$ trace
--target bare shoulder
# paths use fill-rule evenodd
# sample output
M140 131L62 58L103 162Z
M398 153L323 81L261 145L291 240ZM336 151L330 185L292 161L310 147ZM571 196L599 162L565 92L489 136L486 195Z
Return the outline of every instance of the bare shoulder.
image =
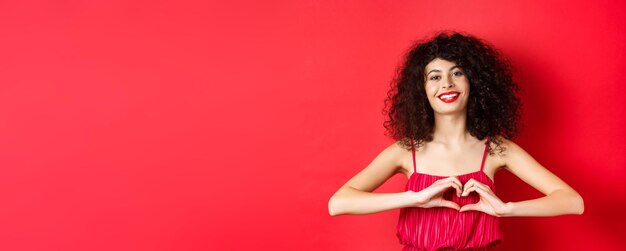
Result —
M504 158L504 156L506 153L507 143L508 145L510 141L507 139L502 137L498 137L498 138L501 142L500 147L499 149L497 145L497 144L492 141L488 142L490 143L490 148L494 150L493 151L489 156L487 160L486 166L487 165L494 171L490 172L495 174L495 173L501 169L506 167L506 162ZM500 148L504 149L506 149L504 151L500 152Z
M371 192L380 186L388 179L399 172L402 172L402 159L406 151L399 142L394 142L386 147L364 168L349 180L344 186L349 186L358 190Z
M497 137L501 142L500 147L504 150L500 153L500 149L496 148L497 146L495 143L491 142L491 148L495 149L495 153L496 159L498 159L504 167L508 169L510 162L522 155L528 154L526 151L512 140L502 137Z
M561 179L541 164L520 146L511 140L503 139L502 141L502 145L505 149L501 158L504 162L506 169L513 174L536 189L545 194L548 194L559 189L563 189L574 190Z
M384 149L380 154L379 157L388 158L390 159L397 172L402 172L403 160L407 153L409 153L402 145L399 141L395 141Z

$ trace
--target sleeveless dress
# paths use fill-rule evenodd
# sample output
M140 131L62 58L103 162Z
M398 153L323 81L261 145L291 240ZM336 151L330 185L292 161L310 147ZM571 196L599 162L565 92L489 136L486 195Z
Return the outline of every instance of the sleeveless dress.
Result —
M487 250L502 242L503 238L498 217L474 210L460 212L452 208L442 207L423 208L417 207L401 208L397 228L397 236L403 247L402 251L433 250ZM404 190L419 191L429 186L437 180L449 177L445 176L430 175L416 172L415 151L412 138L411 141L414 172L410 177ZM489 142L489 137L486 142L480 169L481 170L456 176L464 185L471 178L489 186L495 194L495 183L483 172L483 168ZM444 199L453 201L461 206L478 202L480 198L476 192L472 192L463 197L457 197L455 189L451 188L443 193Z

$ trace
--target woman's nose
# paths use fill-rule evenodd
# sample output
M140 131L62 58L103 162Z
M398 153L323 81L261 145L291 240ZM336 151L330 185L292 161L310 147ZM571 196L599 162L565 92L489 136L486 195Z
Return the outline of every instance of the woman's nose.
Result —
M445 80L443 82L443 87L446 88L453 87L454 85L454 84L451 80L450 78L445 78Z

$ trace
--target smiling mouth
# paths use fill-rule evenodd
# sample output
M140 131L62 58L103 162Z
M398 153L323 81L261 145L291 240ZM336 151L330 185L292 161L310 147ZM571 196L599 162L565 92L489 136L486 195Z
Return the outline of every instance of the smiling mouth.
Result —
M445 93L437 97L441 100L446 103L450 103L455 101L456 100L457 100L460 95L460 93L456 92L452 92L454 93Z

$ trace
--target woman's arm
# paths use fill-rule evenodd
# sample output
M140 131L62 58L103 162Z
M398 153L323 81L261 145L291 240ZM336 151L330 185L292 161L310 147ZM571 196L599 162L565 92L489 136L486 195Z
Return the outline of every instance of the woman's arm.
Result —
M554 216L568 214L582 214L584 210L584 203L582 198L575 190L554 174L540 164L522 148L510 140L503 139L503 145L506 149L502 157L506 165L505 168L531 186L543 193L546 196L535 199L506 203L505 210L502 216Z
M342 188L333 195L329 201L329 214L333 216L345 214L370 214L393 209L414 206L416 198L415 193L416 192L410 191L391 193L377 193L361 191L350 187Z
M344 214L369 214L397 208L407 207L415 204L418 199L414 192L410 191L391 193L374 193L372 192L390 178L401 170L400 160L405 151L396 142L382 151L368 166L358 173L343 185L330 199L328 203L329 214L332 216Z

